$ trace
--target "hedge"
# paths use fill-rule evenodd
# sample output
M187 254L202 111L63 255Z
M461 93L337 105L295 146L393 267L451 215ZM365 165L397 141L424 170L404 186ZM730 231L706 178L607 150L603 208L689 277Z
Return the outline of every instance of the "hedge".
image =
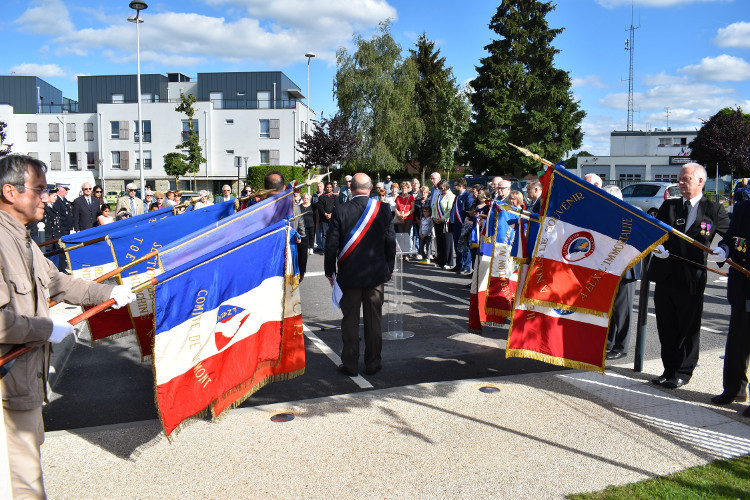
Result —
M263 187L265 175L269 172L276 171L282 173L287 183L294 179L299 182L303 182L306 180L307 176L305 169L301 166L279 165L261 165L257 166L252 166L248 168L248 175L247 180L250 185L256 189L262 189Z

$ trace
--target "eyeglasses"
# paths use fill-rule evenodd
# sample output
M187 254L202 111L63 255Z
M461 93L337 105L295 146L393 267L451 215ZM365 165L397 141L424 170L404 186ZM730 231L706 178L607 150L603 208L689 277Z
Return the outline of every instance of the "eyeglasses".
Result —
M49 190L45 188L40 188L23 185L13 185L16 187L23 187L27 189L30 189L37 192L41 198L49 195Z
M93 189L89 187L90 188L83 188L84 191L91 190Z
M127 189L127 191L130 191L134 192L137 190L135 189L129 189L131 188Z
M96 194L100 194L103 192L100 190L95 190L94 193Z

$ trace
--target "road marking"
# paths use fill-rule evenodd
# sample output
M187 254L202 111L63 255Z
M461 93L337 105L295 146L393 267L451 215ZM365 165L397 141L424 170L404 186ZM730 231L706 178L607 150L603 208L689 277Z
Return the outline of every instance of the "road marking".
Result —
M701 325L700 329L713 333L723 333L722 331L713 329L708 327L702 326ZM653 313L648 313L648 316L655 317L657 316Z
M451 299L462 304L469 305L470 302L467 300L458 298L447 293L441 292L425 286L415 282L409 282L409 285L415 286L431 292Z
M324 276L324 272L307 272L306 274L305 272L305 277L311 277Z
M304 334L308 339L312 341L314 345L330 359L331 359L337 368L342 362L340 357L330 349L330 347L318 337L305 325L303 325ZM360 388L365 389L375 388L375 387L360 375L356 377L350 377Z

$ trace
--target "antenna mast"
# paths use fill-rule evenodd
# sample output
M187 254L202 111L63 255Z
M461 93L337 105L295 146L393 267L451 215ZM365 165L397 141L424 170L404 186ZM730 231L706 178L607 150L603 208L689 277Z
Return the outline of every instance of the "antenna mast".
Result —
M627 127L627 131L633 131L633 110L634 108L633 95L634 75L633 77L634 67L634 51L635 47L634 40L634 33L640 26L636 27L633 25L634 19L634 2L631 0L631 24L629 29L630 35L629 40L625 40L625 50L629 51L629 67L628 90L628 106Z

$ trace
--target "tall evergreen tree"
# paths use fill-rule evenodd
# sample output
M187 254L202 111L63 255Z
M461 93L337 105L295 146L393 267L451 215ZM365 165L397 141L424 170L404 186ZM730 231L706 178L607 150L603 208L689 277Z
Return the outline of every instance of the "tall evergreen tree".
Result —
M499 174L511 172L518 176L539 170L533 161L520 156L507 142L524 146L550 160L557 161L569 151L580 147L583 135L580 126L585 114L571 93L571 82L568 72L553 67L554 57L559 51L552 46L552 41L563 29L550 29L545 16L555 8L550 2L527 0L502 0L488 27L500 37L485 47L489 54L477 69L478 75L471 83L472 92L473 120L465 137L464 148L473 168Z
M417 111L422 122L424 133L411 152L411 159L417 167L423 182L425 172L438 169L450 170L455 165L455 155L460 139L467 128L470 112L468 101L457 84L451 68L445 68L445 58L441 57L439 49L435 50L435 42L428 40L424 32L417 41L416 49L410 49L410 57L414 62L419 78L415 86L415 100Z
M390 21L380 23L380 33L367 41L356 33L353 40L357 49L352 55L342 48L337 53L337 70L333 90L336 97L340 115L356 134L360 146L354 162L358 168L378 172L393 172L402 169L414 144L421 136L423 129L413 99L417 73L411 60L402 58L400 45L395 42L390 32Z

